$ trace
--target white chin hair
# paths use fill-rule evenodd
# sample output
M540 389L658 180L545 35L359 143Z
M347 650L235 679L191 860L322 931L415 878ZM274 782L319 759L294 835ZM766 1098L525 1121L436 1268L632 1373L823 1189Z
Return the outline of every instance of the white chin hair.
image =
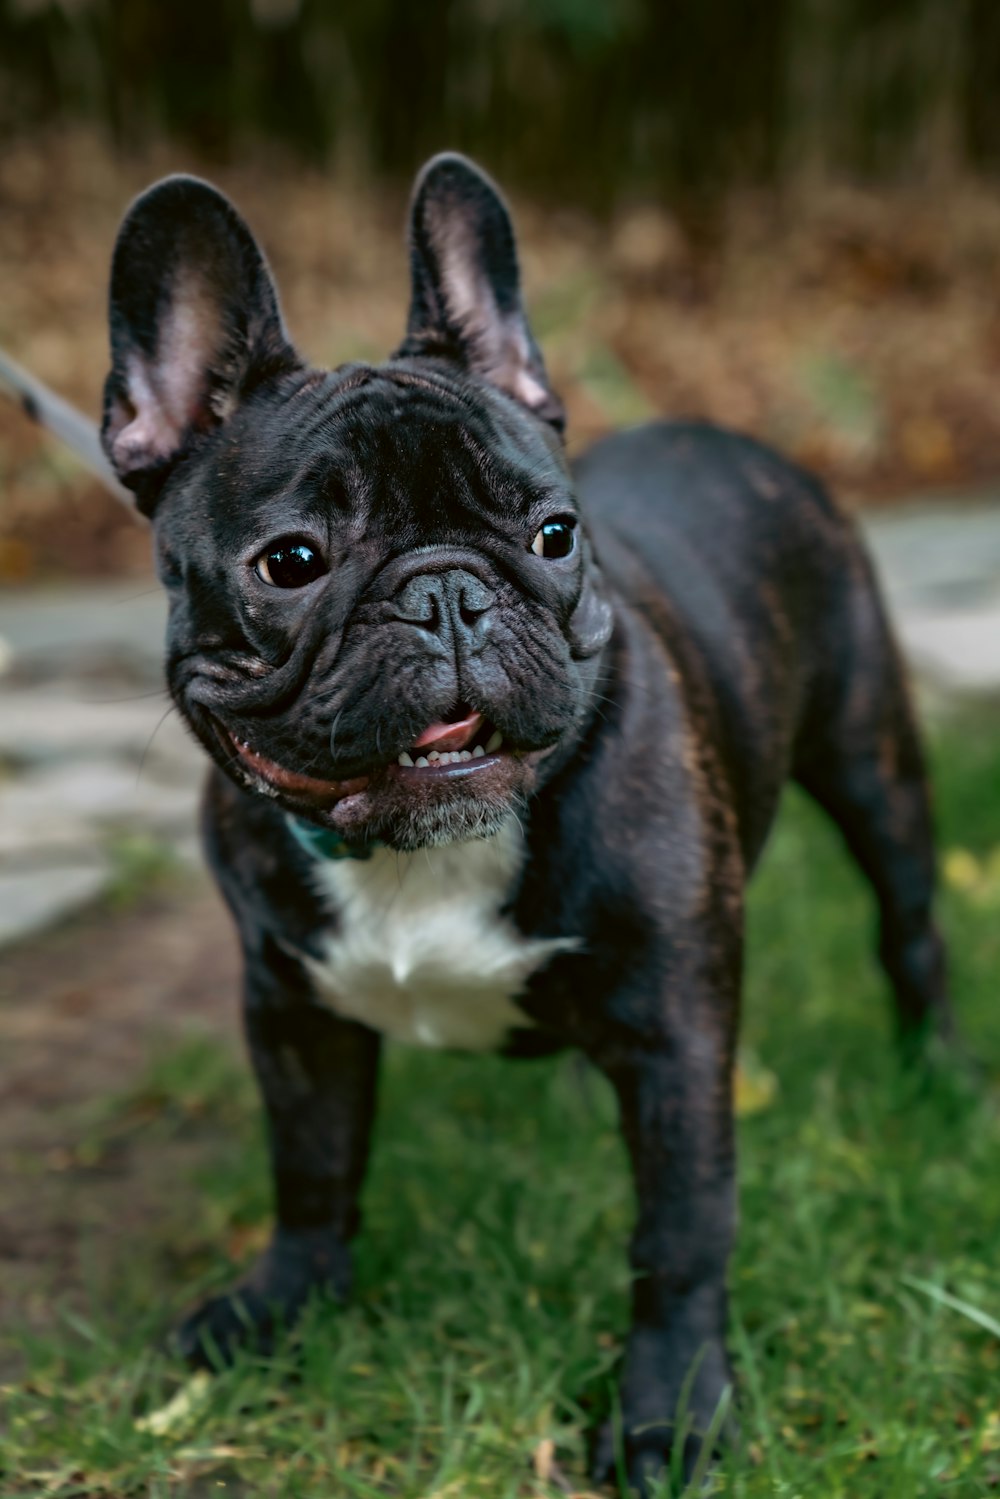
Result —
M439 847L452 843L492 837L500 831L513 812L507 800L502 803L457 801L450 803L430 804L416 808L407 816L395 815L374 833L375 840L403 852L411 852L423 848Z

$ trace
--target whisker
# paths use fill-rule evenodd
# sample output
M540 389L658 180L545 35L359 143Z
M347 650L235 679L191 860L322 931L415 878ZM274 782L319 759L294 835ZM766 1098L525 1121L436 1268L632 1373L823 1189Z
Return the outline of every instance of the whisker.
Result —
M164 686L153 691L114 697L107 697L103 698L97 697L83 699L88 705L103 706L146 700L159 697L163 699L167 694L167 690Z
M330 755L331 759L335 759L335 751L336 733L338 725L343 709L340 709L335 715L330 729L329 746Z
M143 751L137 771L135 785L138 789L149 752L157 734L170 714L176 710L176 705L170 702L155 726Z

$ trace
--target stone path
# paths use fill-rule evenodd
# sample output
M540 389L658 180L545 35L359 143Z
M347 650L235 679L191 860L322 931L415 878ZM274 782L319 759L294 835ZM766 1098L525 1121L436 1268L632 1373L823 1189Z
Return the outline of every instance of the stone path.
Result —
M203 758L167 704L160 664L165 608L159 589L133 583L53 591L0 591L0 944L42 929L101 895L115 880L127 879L137 856L197 859L195 828ZM972 693L1000 692L1000 502L967 504L951 500L870 517L865 526L902 644L920 681L941 701Z
M945 695L1000 691L1000 501L971 503L947 499L868 518L864 528L880 574L900 640L918 680Z
M195 823L203 758L169 707L162 680L161 661L165 608L159 590L130 584L44 592L0 591L0 944L42 928L99 896L139 862L196 858Z

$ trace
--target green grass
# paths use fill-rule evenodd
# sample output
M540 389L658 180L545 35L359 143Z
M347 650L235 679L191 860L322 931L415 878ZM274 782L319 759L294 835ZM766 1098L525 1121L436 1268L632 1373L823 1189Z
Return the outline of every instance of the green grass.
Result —
M266 1365L246 1356L233 1371L186 1391L156 1435L135 1420L166 1405L183 1374L155 1345L184 1301L232 1275L224 1246L251 1252L267 1224L268 1193L257 1110L247 1074L204 1045L157 1061L138 1108L135 1095L105 1115L108 1130L152 1114L167 1133L194 1115L212 1126L209 1156L190 1185L189 1216L170 1242L138 1245L83 1318L65 1314L58 1331L28 1344L29 1375L6 1395L3 1494L195 1496L542 1496L565 1492L537 1477L532 1455L552 1451L566 1482L584 1492L585 1429L613 1404L613 1368L626 1322L629 1193L608 1093L570 1058L523 1064L390 1052L358 1256L357 1300L348 1312L314 1304L296 1341ZM763 1495L892 1499L993 1493L1000 1484L1000 1121L997 1109L1000 1027L1000 839L1000 721L981 718L949 728L936 745L941 841L952 883L943 900L959 1014L988 1079L979 1091L950 1076L905 1076L893 1058L886 990L871 957L872 909L832 830L800 796L791 794L752 897L744 1039L756 1110L740 1120L741 1231L732 1271L732 1328L743 1443L715 1478L716 1492L748 1499Z

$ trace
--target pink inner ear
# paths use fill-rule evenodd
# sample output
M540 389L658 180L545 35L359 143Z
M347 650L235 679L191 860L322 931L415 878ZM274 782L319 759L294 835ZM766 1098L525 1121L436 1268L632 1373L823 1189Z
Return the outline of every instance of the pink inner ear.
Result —
M132 351L125 358L126 401L110 414L111 458L120 472L125 473L156 465L177 455L191 429L203 423L209 415L221 420L228 412L208 411L209 372L217 365L222 348L223 336L218 303L199 276L176 279L168 310L165 314L154 359Z
M512 393L525 405L534 410L538 410L548 402L550 398L549 393L541 383L525 369L521 369L515 375L512 387Z
M169 458L178 448L188 423L178 419L178 401L165 401L155 388L151 365L134 354L128 357L126 365L128 403L134 414L111 440L111 457L121 472L128 472L152 466Z
M523 332L516 319L501 313L493 290L487 278L476 269L476 248L467 225L450 225L438 248L443 288L451 320L472 337L483 375L532 410L540 410L550 399L549 391L529 370L529 351Z

